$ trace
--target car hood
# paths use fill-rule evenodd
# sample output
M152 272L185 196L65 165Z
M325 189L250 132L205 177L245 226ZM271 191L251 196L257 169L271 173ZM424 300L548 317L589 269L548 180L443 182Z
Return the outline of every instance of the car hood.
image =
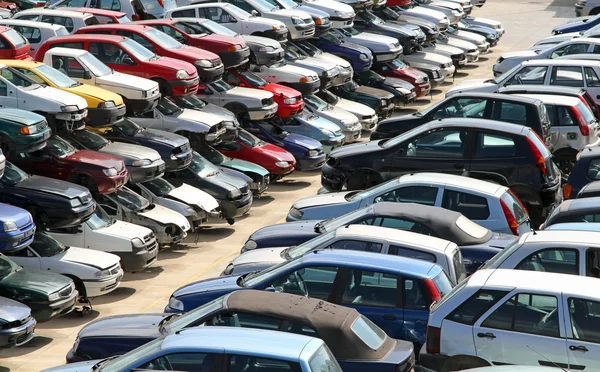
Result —
M362 85L357 88L356 92L366 94L380 98L385 99L390 99L394 98L394 95L384 90L383 90Z
M98 359L96 360L91 360L83 362L72 363L64 365L54 367L44 370L44 372L87 372L91 371L94 365L104 360L102 359Z
M496 233L494 233L490 240L485 244L490 247L503 249L505 248L514 242L519 239L519 237L512 234Z
M318 115L322 115L330 120L340 121L345 121L350 123L351 126L358 122L358 118L351 113L340 108L330 105L328 109L318 112ZM340 123L340 125L347 126L341 123Z
M418 52L406 55L402 58L408 61L415 60L421 62L428 62L428 63L432 62L435 64L443 64L451 61L449 57L434 53L428 52Z
M207 125L211 127L220 123L224 119L218 115L198 110L184 108L175 116L179 119L187 120L195 122L199 122ZM229 91L228 90L228 94L232 91L237 88L235 88Z
M79 339L94 337L124 337L157 338L161 336L158 325L160 321L170 314L131 314L127 315L122 315L110 316L90 322L81 329L78 334Z
M349 5L341 3L337 1L327 0L304 0L303 3L311 7L325 11L332 15L335 15L335 11L339 11L345 13L350 13L355 14L354 9Z
M281 49L281 44L277 41L273 39L265 37L248 35L237 35L236 38L239 38L243 40L249 45L268 46L272 47L275 49Z
M309 66L318 68L326 70L334 69L337 65L334 63L330 61L322 59L318 59L313 57L305 57L307 58L301 60L299 59L289 63L293 63L299 65L298 67Z
M12 289L20 290L22 289L39 292L48 295L61 289L70 284L72 280L65 276L54 273L38 270L34 270L21 268L21 269L0 280L0 284L5 291L12 291Z
M295 221L271 225L260 229L254 232L249 238L249 239L257 241L258 240L276 238L279 236L295 235L305 235L311 238L318 235L315 231L315 226L320 220L303 220L301 221Z
M135 134L134 138L142 140L147 141L159 142L176 148L184 145L190 141L185 137L177 134L155 129L146 129L142 131Z
M558 31L561 32L564 30L570 29L583 27L587 24L586 20L579 20L554 27L552 31L554 32Z
M370 116L376 114L375 110L368 106L363 104L338 97L338 100L335 106L352 113L359 117L359 120L363 116ZM390 78L386 78L386 80Z
M181 70L185 70L189 76L198 76L197 70L195 66L191 63L175 58L159 56L159 58L157 59L145 61L146 64L150 64L147 68L151 70L155 68L159 71L164 69L166 67L174 71ZM196 55L194 58L198 57Z
M283 141L304 147L308 150L313 150L318 149L321 147L319 142L311 138L301 135L291 133L283 138Z
M238 97L243 99L254 98L260 100L265 99L272 98L272 93L258 89L249 88L241 87L234 87L225 93L229 98L233 98ZM293 67L291 66L283 66L286 67Z
M24 319L31 314L31 309L27 306L16 301L4 297L0 297L0 319L9 322L20 320Z
M362 32L357 35L353 35L349 40L358 44L364 45L368 45L369 47L376 46L382 49L390 50L389 45L392 44L398 44L398 39L390 37L367 32Z
M484 36L471 32L459 30L455 33L454 33L447 35L451 38L452 36L457 37L464 39L473 40L477 41L478 43L482 43L486 42L486 38Z
M204 191L200 189L191 186L184 183L180 187L176 188L169 193L168 196L187 204L193 204L197 205L207 212L213 211L214 209L218 208L219 204L217 200L213 197Z
M347 203L345 196L354 192L350 191L345 191L347 192L342 192L323 194L302 198L293 203L293 207L300 209L308 207L312 207L328 205L337 204L342 204Z
M207 103L206 106L200 111L207 113L213 114L222 117L223 119L227 119L227 121L232 121L237 124L237 120L232 112L226 109L216 105L215 104Z
M203 280L188 284L176 290L173 294L174 297L178 297L186 295L206 292L211 291L224 291L228 290L232 291L241 289L245 289L237 285L238 276L234 276L230 277L221 277Z
M179 57L176 59L180 59L180 56L189 58L191 60L196 60L205 59L212 60L220 58L218 55L207 50L190 46L186 46L182 48L174 49L170 50L170 52Z
M71 199L78 197L82 197L89 194L88 189L82 186L73 183L52 178L34 175L30 175L28 178L20 182L13 187L18 188L27 189L45 192L63 197L65 196Z
M297 117L301 120L308 124L321 129L326 129L333 132L334 133L340 133L340 127L336 124L325 118L321 116L315 115L311 115L311 117L309 121L304 118Z
M353 156L362 154L373 153L382 150L382 149L379 145L380 140L376 140L372 141L347 145L334 149L329 155L329 157L339 158L343 158L349 156Z
M484 24L486 24L492 26L501 26L501 22L487 18L477 17L468 16L467 18L466 16L466 21L470 21L477 22Z
M428 52L444 54L444 55L448 54L452 55L453 54L462 54L464 53L463 49L450 45L446 44L434 44L433 46L425 48Z
M132 144L125 143L121 142L110 142L100 150L100 152L113 155L119 157L124 157L132 159L147 159L153 162L157 160L161 159L160 154L156 150L143 146Z
M57 259L61 261L65 261L77 263L90 266L102 270L107 269L119 263L120 259L117 255L91 249L87 249L75 247L71 247L55 257Z
M87 150L80 150L67 157L61 158L62 159L66 159L71 161L83 163L104 168L114 168L120 170L123 162L121 158L95 151Z
M271 70L277 71L277 70L288 73L289 74L294 74L298 76L305 76L318 77L318 74L312 70L307 68L304 68L300 66L296 66L289 64L285 64L285 65L274 68ZM321 67L319 63L318 63L314 65L317 67ZM335 66L331 66L332 69Z
M237 159L232 158L230 161L225 162L219 165L243 172L253 172L258 174L264 177L270 173L263 167L259 165L245 160Z
M386 77L384 82L382 83L385 85L392 86L390 87L397 88L403 88L409 90L410 90L414 89L414 85L410 83L400 79L396 78Z
M154 208L140 212L136 212L137 215L145 217L163 224L175 224L180 227L186 232L189 228L189 223L185 217L179 213L172 210L168 208L160 206L161 205L154 204Z
M222 171L213 176L201 178L209 182L212 182L228 190L233 190L242 188L248 184L245 181L237 177L232 176Z
M288 247L277 247L275 248L266 248L251 250L244 253L238 256L231 261L234 265L242 265L261 262L267 262L275 264L285 261L285 259L281 257L281 252L285 250Z
M66 88L66 91L70 92L79 96L86 97L91 97L101 101L113 101L117 105L122 105L123 101L122 97L117 94L107 90L107 89L97 87L97 86L86 84L81 84L71 88Z
M485 86L492 86L495 84L491 83L487 83L485 82L489 79L469 79L471 80L466 80L449 89L448 92L460 91L462 90L480 87Z
M143 239L147 235L153 233L150 229L139 225L117 220L114 223L106 227L104 227L95 231L96 233L109 235L115 237L129 239L138 238Z
M321 60L325 60L334 63L338 66L340 66L346 69L351 67L351 63L346 60L342 58L327 52L321 52L323 53L312 58L315 58Z
M38 97L53 101L62 106L71 105L76 105L80 110L88 108L86 100L81 97L71 93L47 86L41 86L43 87L33 90L27 92Z
M280 161L295 162L294 156L286 150L280 147L273 145L269 143L265 143L267 144L258 147L259 151L263 154L270 157L277 162Z
M137 76L115 72L114 73L106 76L96 77L102 84L109 86L125 88L144 91L153 90L158 88L158 83L152 80L143 78Z
M454 38L448 38L447 44L444 45L448 45L459 48L464 50L468 50L477 49L477 47L475 44L468 41ZM438 46L441 43L437 43Z
M426 8L422 6L419 6L412 8L402 12L407 13L416 16L424 15L432 17L442 20L445 16L446 15L442 12L434 9L428 8Z
M525 50L523 51L519 51L503 53L500 56L500 58L508 59L511 58L527 58L536 57L539 55L533 50ZM539 48L542 49L544 48Z

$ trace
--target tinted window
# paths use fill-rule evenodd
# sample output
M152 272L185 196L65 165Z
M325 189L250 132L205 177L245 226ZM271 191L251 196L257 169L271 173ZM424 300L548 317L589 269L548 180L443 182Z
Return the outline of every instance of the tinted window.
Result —
M587 87L600 87L600 80L597 75L593 68L589 67L584 67L584 71L586 80L586 83Z
M579 251L572 249L547 249L545 250L537 251L524 259L517 265L516 269L523 270L561 273L575 275L579 275Z
M600 180L600 159L595 159L590 161L587 174L588 179L593 180Z
M557 49L553 52L552 52L550 56L552 59L565 55L586 53L589 47L589 44L585 44L579 43L577 44L570 44L563 47Z
M240 371L269 372L280 372L289 371L300 372L301 369L298 363L280 360L242 355L229 355L229 371L235 372ZM199 369L196 367L195 371L210 372L210 369Z
M213 354L203 353L175 353L162 356L144 364L137 369L144 370L178 371L185 371L196 372L200 370L203 371L210 371L215 357Z
M509 136L496 134L477 132L476 135L475 144L473 152L473 157L482 159L495 158L511 158L518 155L518 150L514 138Z
M476 293L452 312L447 318L452 321L468 325L472 325L487 311L508 293L507 291L487 290L482 289Z
M430 303L430 297L428 292L422 279L409 278L405 278L403 284L403 306L405 309L420 310L428 310Z
M101 9L108 10L120 11L121 9L120 1L118 0L100 0L98 6L97 7Z
M376 272L353 269L349 272L341 302L342 305L381 307L393 308L397 306L398 294L397 276L393 275Z
M141 36L136 33L131 32L127 31L117 31L116 33L119 35L127 37L137 42L147 49L149 50L153 50L153 45L148 40Z
M451 99L448 103L439 108L433 115L432 119L439 119L453 117L460 117L483 118L487 102L487 99L479 98L469 98L465 97L463 98Z
M568 86L575 87L584 87L583 76L581 67L558 66L552 68L552 73L550 81L550 85Z
M524 67L510 79L507 83L508 85L512 84L543 85L544 83L547 71L547 67L543 66L527 66L529 67Z
M363 221L362 224L366 224L385 227L414 232L416 233L435 236L434 232L425 225L408 220L398 218L388 217L377 217L367 220Z
M523 125L527 125L528 121L528 115L527 105L521 103L495 100L493 102L491 119L513 123Z
M50 48L61 47L65 48L80 49L84 49L84 45L83 42L69 42L65 43L54 43L50 45Z
M600 302L574 298L568 298L571 325L572 329L573 337L575 339L596 343L600 343Z
M490 214L487 199L476 195L450 190L445 190L442 203L443 208L459 212L461 213L466 217L472 220L484 220L488 218Z
M360 251L374 252L377 253L381 252L382 245L377 243L367 242L355 240L341 240L333 243L328 248L340 249Z
M596 249L589 248L586 253L586 276L600 278L600 250Z
M393 245L389 246L388 254L417 259L431 262L435 263L437 260L435 255L425 252L407 248L402 247Z
M393 190L380 195L375 198L375 202L389 201L390 202L405 202L423 204L433 206L437 197L438 189L434 187L410 186Z
M186 10L176 11L171 14L172 17L175 18L179 18L188 17L193 18L196 16L195 11L194 9L188 9Z
M442 129L437 131L423 135L409 142L406 151L406 156L410 157L452 159L463 157L467 136L467 131L463 129Z
M14 25L11 25L12 29L13 28L24 36L31 43L39 43L41 40L41 33L39 28L30 27Z
M307 267L283 276L275 280L272 284L276 292L281 292L288 293L316 298L324 300L328 300L333 288L333 283L337 273L337 268L333 267Z
M67 17L62 17L47 15L43 15L41 18L41 22L53 24L63 25L71 33L74 29L73 22L71 18Z

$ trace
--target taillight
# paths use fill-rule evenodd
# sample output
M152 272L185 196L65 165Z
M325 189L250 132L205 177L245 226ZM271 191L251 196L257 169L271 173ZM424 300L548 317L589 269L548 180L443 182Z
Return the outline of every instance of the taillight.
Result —
M519 225L513 213L506 203L501 199L500 200L501 206L507 222L510 228L512 233L516 236L520 236L518 231Z
M562 187L563 195L563 199L569 199L572 192L572 185L568 184L564 184Z
M426 288L430 296L430 299L431 303L441 300L441 296L437 288L434 283L431 279L425 279L424 282Z
M164 5L163 0L157 0L158 4L163 8L164 8Z
M588 136L589 134L589 128L588 124L583 117L577 108L573 106L570 107L571 111L575 117L579 126L581 134L584 136Z
M538 166L544 175L548 172L547 171L544 157L536 145L531 139L527 137L527 142ZM538 134L534 132L533 132L536 136ZM540 138L540 142L544 142L541 140Z
M426 335L426 349L427 353L434 354L439 354L441 347L440 348L441 340L441 328L433 327L428 325Z

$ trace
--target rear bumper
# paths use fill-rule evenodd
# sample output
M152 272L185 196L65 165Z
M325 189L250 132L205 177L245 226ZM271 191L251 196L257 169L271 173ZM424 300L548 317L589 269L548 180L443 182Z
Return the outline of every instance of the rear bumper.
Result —
M41 149L46 146L46 142L51 135L51 130L48 126L45 130L39 133L27 135L20 135L16 137L13 143L17 152L22 152L27 153L36 151Z
M88 109L87 124L93 127L99 127L107 125L112 124L119 120L124 116L126 112L126 108L125 104L121 104L120 106L116 106L111 108L92 108Z
M426 347L424 344L420 351L419 356L419 363L425 372L432 371L441 371L444 365L449 357L445 355L437 354L430 354L426 352Z

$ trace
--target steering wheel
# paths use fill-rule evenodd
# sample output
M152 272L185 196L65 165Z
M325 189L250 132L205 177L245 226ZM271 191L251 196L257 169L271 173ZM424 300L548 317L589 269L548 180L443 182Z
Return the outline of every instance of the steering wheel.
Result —
M300 273L295 273L297 285L300 290L304 295L305 297L309 297L308 291L306 285L302 276Z

